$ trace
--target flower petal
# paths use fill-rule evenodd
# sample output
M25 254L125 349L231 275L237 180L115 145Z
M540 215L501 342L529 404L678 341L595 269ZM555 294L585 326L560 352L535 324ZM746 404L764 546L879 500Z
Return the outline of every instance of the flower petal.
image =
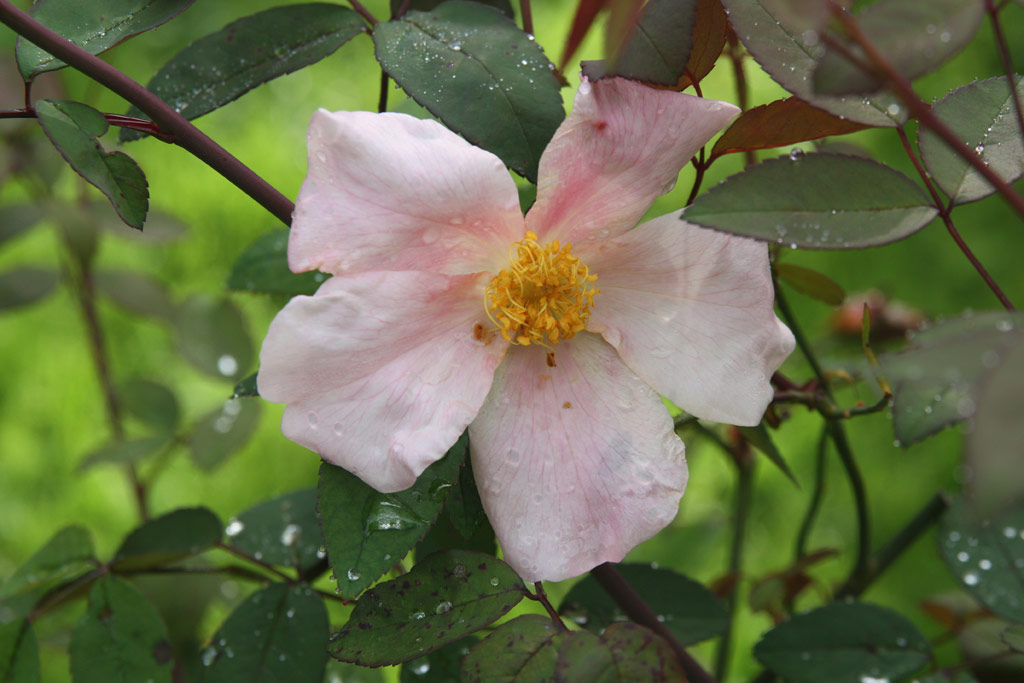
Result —
M319 453L326 460L352 472L382 493L408 488L428 465L442 457L479 411L507 345L500 337L487 344L474 338L474 324L487 321L482 302L483 275L447 276L431 272L375 272L331 278L313 297L297 296L274 319L262 348L258 385L262 397L287 404L281 429L287 437Z
M773 292L766 244L691 225L679 220L679 211L644 223L628 233L598 245L580 255L599 278L595 284L599 289L587 329L601 333L633 371L681 408L701 418L738 425L757 425L773 395L769 378L794 348L793 334L774 316Z
M506 259L508 246L522 237L524 229L517 191L511 176L497 157L472 145L434 121L417 119L403 114L358 112L329 112L321 109L313 116L308 133L309 172L298 194L288 250L289 264L294 272L316 269L336 274L374 270L423 270L453 274L493 270Z
M583 332L556 347L554 368L548 366L543 348L512 347L496 374L488 399L469 429L474 472L485 509L509 563L525 581L560 580L578 575L603 562L621 560L627 552L665 527L675 517L687 480L684 447L663 404L653 390L623 365L613 349L597 336Z
M555 239L576 244L592 233L599 238L617 235L635 226L656 198L671 188L681 169L706 142L740 111L733 105L666 90L657 90L622 78L606 79L591 83L584 77L576 96L574 106L543 153L540 163L537 200L527 217L527 226L546 242Z

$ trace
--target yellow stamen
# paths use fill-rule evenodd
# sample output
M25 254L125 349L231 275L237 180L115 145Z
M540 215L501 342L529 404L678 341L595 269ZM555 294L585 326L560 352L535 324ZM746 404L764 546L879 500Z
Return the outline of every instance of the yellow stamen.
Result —
M486 313L502 337L511 343L526 346L534 344L549 348L573 336L586 327L594 297L600 290L589 285L598 279L571 251L572 244L561 244L556 240L544 245L538 243L536 234L527 231L525 238L510 247L508 268L501 270L486 287L484 305Z

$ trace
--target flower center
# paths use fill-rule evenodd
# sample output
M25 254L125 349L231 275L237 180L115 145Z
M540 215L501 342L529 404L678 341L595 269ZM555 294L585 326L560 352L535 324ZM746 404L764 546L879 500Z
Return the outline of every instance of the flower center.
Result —
M526 346L533 344L549 347L570 338L586 327L594 297L600 290L589 286L598 278L589 272L587 266L571 253L571 244L560 245L557 240L543 245L538 243L536 234L527 231L525 238L511 246L509 252L510 265L491 280L485 290L485 310L503 338L511 343Z

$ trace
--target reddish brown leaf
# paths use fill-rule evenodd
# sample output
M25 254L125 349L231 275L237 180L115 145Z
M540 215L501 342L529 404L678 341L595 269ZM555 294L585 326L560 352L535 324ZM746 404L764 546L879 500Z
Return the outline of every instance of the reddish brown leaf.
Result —
M722 52L726 39L726 30L728 20L720 0L698 0L693 36L693 43L685 74L674 89L681 91L695 82L698 83L711 71Z
M865 129L867 126L837 117L813 106L795 96L759 106L745 112L728 128L715 144L710 159L731 153L772 148L830 136L850 133Z
M610 0L580 0L565 45L559 64L559 71L563 70L576 51L591 27L598 13L607 6Z

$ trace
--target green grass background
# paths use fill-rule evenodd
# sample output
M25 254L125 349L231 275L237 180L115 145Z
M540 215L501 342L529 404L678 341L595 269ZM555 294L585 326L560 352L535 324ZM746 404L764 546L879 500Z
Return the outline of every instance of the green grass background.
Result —
M137 522L133 500L121 470L107 466L80 473L75 468L84 454L109 440L108 425L80 314L65 285L42 303L0 314L0 579L7 577L59 528L76 522L90 528L101 556L109 555ZM148 176L152 207L171 213L190 227L184 239L158 246L124 238L129 229L122 226L104 233L96 266L135 269L163 281L178 301L195 292L221 293L232 262L251 241L280 225L258 205L185 151L150 139L126 146ZM369 36L360 36L321 63L270 83L196 122L200 127L287 196L294 197L305 172L305 128L314 109L376 109L378 77ZM823 271L852 293L875 288L934 317L997 308L997 302L937 221L915 236L894 245L856 252L790 252L784 260ZM181 450L150 492L155 514L190 505L207 505L225 519L264 499L315 484L318 457L284 439L278 429L282 407L265 403L260 430L245 449L210 475L199 472ZM881 414L850 422L851 440L867 481L876 546L894 532L938 490L956 491L963 438L955 428L908 449L894 448L890 419ZM661 564L707 582L724 574L728 553L735 470L714 445L698 441L687 444L692 476L679 516L661 535L637 548L629 559ZM819 421L799 408L775 437L803 488L794 487L768 461L759 462L747 547L747 578L783 569L790 562L794 536L809 497ZM180 359L168 328L100 301L100 313L116 380L144 377L173 387L188 423L213 408L230 393L231 385L204 377ZM105 58L143 84L182 46L234 19L285 2L264 0L198 3L172 23L116 47ZM1024 301L1024 229L997 197L958 209L954 216L965 238L1013 301ZM921 598L957 588L937 555L933 533L913 546L864 596L908 615L933 637L940 631L918 608ZM856 531L850 491L837 460L831 458L824 508L811 540L811 548L836 548L842 553L813 571L825 585L841 580L852 561ZM966 51L917 85L928 100L971 80L1001 73L989 28L985 24ZM43 224L0 249L0 272L21 264L57 266L66 258L53 226ZM67 680L67 629L81 609L74 607L39 622L46 680ZM572 17L574 1L534 2L537 41L557 60ZM744 680L760 669L750 654L754 642L772 621L743 607L737 628L731 680ZM829 330L830 308L790 290L788 295L811 338L824 349L841 349ZM127 103L67 69L58 77L68 96L105 111L124 112ZM880 159L914 176L893 132L880 130L849 136ZM245 314L257 346L280 303L265 297L230 294ZM0 108L20 107L10 31L0 28L4 81ZM736 101L729 63L723 59L704 84L704 96ZM748 59L752 106L785 95ZM200 637L208 637L237 597L217 593L201 622ZM676 189L652 208L653 216L681 207L692 183L692 170L684 170ZM1022 9L1011 5L1004 13L1012 47L1024 46ZM715 164L704 187L740 170L739 154ZM57 181L57 192L71 199L81 190L75 176L66 170ZM0 189L0 205L23 200L25 189L8 179ZM593 33L577 58L600 58L601 38ZM796 380L810 375L796 354L783 369ZM865 386L842 393L844 402L872 398ZM2 132L34 128L34 122L3 120ZM379 18L387 16L386 1L366 3ZM573 86L562 91L568 106L578 79L569 69ZM819 599L813 590L800 604L812 607ZM711 647L704 645L696 653L710 663ZM549 588L557 599L572 583ZM405 96L391 90L392 107Z

